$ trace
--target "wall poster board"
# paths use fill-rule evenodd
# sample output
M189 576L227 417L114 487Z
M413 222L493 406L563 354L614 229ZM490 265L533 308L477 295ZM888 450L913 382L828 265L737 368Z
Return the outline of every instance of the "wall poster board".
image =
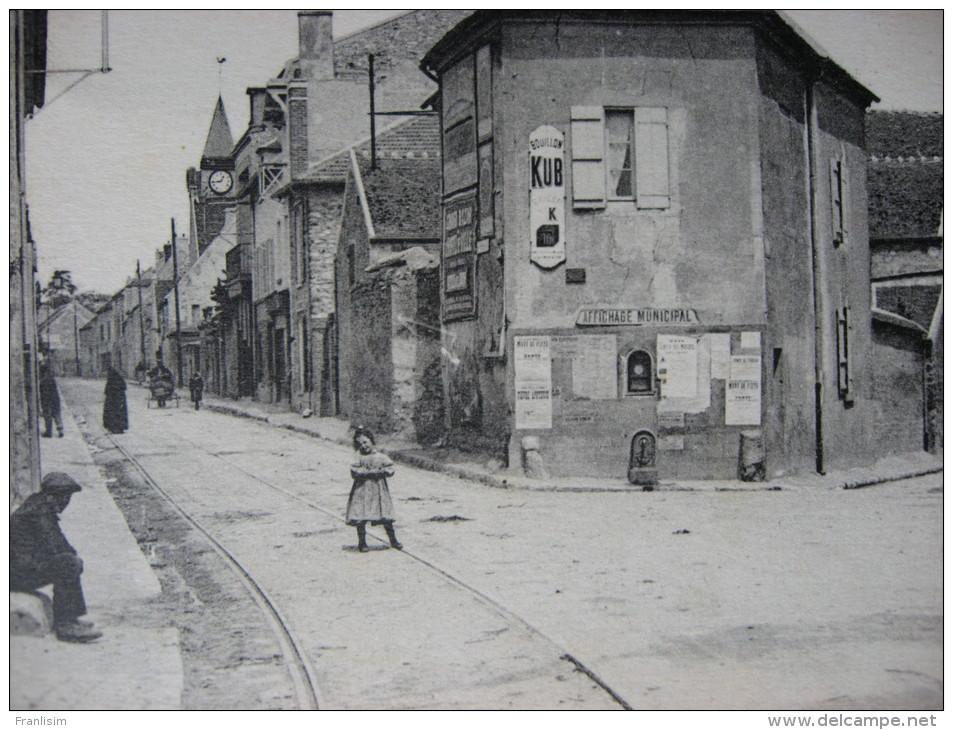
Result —
M579 335L576 350L572 362L572 387L574 396L596 400L615 399L618 395L617 358L617 339L615 335Z
M730 333L709 333L707 336L710 344L711 360L711 379L718 379L727 380L730 375Z
M443 211L443 231L442 264L444 297L443 318L447 320L470 316L475 313L475 286L476 194L472 191L444 202Z
M730 376L726 383L725 400L725 425L761 425L761 355L733 355L730 364Z
M443 143L444 171L443 186L446 195L477 184L477 167L474 56L468 55L444 73L442 81L443 103Z
M697 372L698 364L698 340L692 336L658 334L657 339L657 372L661 387L661 398L693 398L697 396L698 378Z
M515 405L515 428L520 429L552 429L552 367L550 347L550 338L546 336L514 336Z

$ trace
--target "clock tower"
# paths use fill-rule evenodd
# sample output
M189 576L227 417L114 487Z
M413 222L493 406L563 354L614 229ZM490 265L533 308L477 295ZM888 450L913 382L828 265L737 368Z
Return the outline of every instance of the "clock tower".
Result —
M195 236L199 256L221 231L225 218L225 210L234 204L234 196L236 192L236 182L234 178L234 161L232 156L234 142L221 97L218 97L204 149L199 169L192 168L188 169L187 178L191 208L192 230Z

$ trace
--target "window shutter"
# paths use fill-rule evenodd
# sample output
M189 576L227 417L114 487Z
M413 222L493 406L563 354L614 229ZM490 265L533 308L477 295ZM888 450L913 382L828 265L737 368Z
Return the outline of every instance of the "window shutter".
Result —
M634 109L635 119L635 180L636 206L641 209L669 208L670 204L669 160L667 114L665 108L638 107Z
M836 246L844 240L844 213L843 208L844 200L843 175L842 164L839 159L831 159L830 164L831 219L832 227L832 240Z
M837 345L838 391L839 398L850 401L852 380L849 359L849 307L845 306L837 311Z
M572 178L574 208L593 209L606 207L606 185L604 155L604 115L602 107L581 107L573 106L571 110Z

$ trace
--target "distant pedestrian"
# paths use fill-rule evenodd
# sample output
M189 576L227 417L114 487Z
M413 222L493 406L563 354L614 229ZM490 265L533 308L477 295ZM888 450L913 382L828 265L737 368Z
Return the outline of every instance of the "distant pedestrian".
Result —
M58 437L63 437L64 431L61 410L61 403L55 378L49 363L42 363L39 369L39 390L40 404L45 426L42 436L47 438L52 437L52 426L55 421Z
M358 551L368 552L366 540L366 526L369 521L373 525L383 525L392 547L396 549L403 547L396 537L394 529L394 512L387 479L394 475L394 464L386 455L377 452L373 432L359 426L354 432L353 445L359 456L351 465L351 474L354 479L347 506L346 517L347 524L357 527L358 541Z
M192 376L189 381L190 397L194 404L195 410L199 410L203 395L204 385L204 381L200 373L196 372Z
M99 638L103 634L94 630L92 624L78 619L87 612L80 576L83 571L83 563L60 529L59 516L69 504L73 493L81 491L80 485L67 474L53 471L42 479L40 492L29 497L10 517L10 590L27 593L52 583L53 623L57 638L64 641L87 643Z
M171 371L160 359L156 365L150 372L150 391L153 397L157 402L158 407L164 408L168 399L173 397L175 386L175 380Z
M105 395L103 411L103 427L111 433L118 434L124 433L128 426L128 418L126 396L126 384L121 374L114 368L110 366L108 374L104 393Z

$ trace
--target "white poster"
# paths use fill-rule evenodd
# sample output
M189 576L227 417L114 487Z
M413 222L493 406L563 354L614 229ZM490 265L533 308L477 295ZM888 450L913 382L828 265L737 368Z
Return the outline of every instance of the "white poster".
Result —
M549 336L515 336L514 341L515 396L515 425L517 429L552 429L552 386L550 340Z
M661 385L661 398L694 398L697 394L697 366L698 356L697 349L698 343L696 337L661 334L657 336L658 374Z
M617 344L615 335L580 335L577 339L577 350L572 362L573 395L593 399L615 399L618 395L617 366L616 362Z
M710 344L711 362L711 378L727 380L730 376L730 333L711 333L707 336Z
M760 355L731 356L730 376L726 383L725 402L725 425L761 425L761 360Z
M565 210L564 161L565 153L564 134L552 126L541 126L530 134L529 143L530 189L530 260L544 268L554 268L565 261Z
M749 349L760 350L760 332L756 331L747 331L741 333L740 344L740 349L745 350Z

